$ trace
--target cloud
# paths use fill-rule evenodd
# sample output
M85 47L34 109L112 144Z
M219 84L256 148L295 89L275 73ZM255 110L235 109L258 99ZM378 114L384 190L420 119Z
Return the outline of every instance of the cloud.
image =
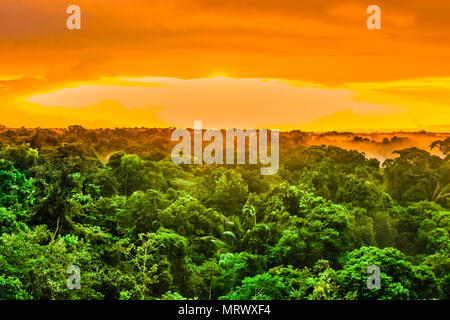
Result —
M218 1L196 0L114 0L76 0L82 11L82 31L68 31L65 26L67 3L56 0L2 0L0 7L0 113L3 123L47 126L75 121L105 126L165 124L191 127L193 120L202 119L207 127L281 125L292 123L297 125L324 124L330 116L339 121L338 127L353 127L353 122L370 124L367 119L373 119L381 129L390 126L442 126L450 118L448 84L450 73L448 35L450 31L449 2L445 0L377 1L382 11L382 30L367 30L365 24L367 3L361 1L235 0ZM209 78L213 74L227 74L227 78Z
M220 70L238 78L264 78L305 80L323 83L341 83L353 81L379 81L418 77L440 77L450 74L448 36L450 32L449 3L445 0L399 2L383 0L377 1L382 9L382 30L370 31L365 28L366 3L359 0L340 1L324 0L308 1L286 0L248 1L236 0L217 1L195 0L156 0L76 1L82 10L82 31L68 31L65 27L65 3L57 0L3 0L0 9L0 70L5 73L37 74L51 81L88 80L106 76L165 76L179 78L203 78Z
M365 132L388 132L402 130L413 130L425 129L424 127L420 127L413 117L409 113L388 114L358 114L348 108L344 110L336 111L331 114L312 121L303 121L299 123L289 124L282 126L282 129L287 130L291 130L298 129L306 131L342 131Z
M169 124L160 119L157 114L160 108L155 107L149 107L135 108L131 110L123 106L119 102L105 99L96 104L78 108L55 107L47 108L35 103L23 103L18 107L0 109L0 116L3 120L1 124L12 127L22 127L20 126L54 128L67 127L70 125L79 124L86 128L104 128L127 127L168 127Z
M62 113L88 116L87 114L77 111L91 105L96 105L104 101L115 101L128 110L119 109L113 104L105 104L98 112L90 114L89 119L103 114L112 115L120 125L125 125L126 113L130 115L133 126L148 125L148 120L142 112L149 106L157 106L157 115L166 123L179 127L191 127L195 120L202 120L206 126L219 128L236 127L258 127L269 123L279 126L289 122L302 122L323 117L338 110L350 109L357 113L377 113L389 114L405 110L401 106L354 101L358 93L343 89L304 84L300 86L287 81L256 79L235 79L223 77L185 80L173 78L133 78L110 81L115 84L82 84L42 94L36 94L27 98L30 103L26 108L31 112L36 112L38 103L40 111L52 114Z

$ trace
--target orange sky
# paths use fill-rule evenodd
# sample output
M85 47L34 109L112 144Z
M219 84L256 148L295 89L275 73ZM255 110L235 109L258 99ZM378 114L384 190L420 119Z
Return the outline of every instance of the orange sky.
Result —
M263 126L282 129L387 131L404 129L450 131L450 0L412 0L408 1L380 0L363 1L359 0L336 1L326 0L94 0L0 0L0 123L7 126L58 127L77 124L89 127L144 126L192 126L194 120L202 120L205 127L254 127ZM66 30L66 7L71 4L79 5L82 11L82 30ZM366 25L366 9L371 3L381 6L382 30L367 30Z

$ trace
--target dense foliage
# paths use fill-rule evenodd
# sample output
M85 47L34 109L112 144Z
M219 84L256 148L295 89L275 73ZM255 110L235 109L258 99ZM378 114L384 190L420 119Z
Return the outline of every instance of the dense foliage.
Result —
M302 132L292 132L281 136L279 173L273 176L261 176L258 165L175 165L170 160L170 129L141 129L87 130L75 125L67 130L29 129L3 130L0 136L0 299L449 299L450 289L450 138L432 143L447 157L441 158L418 148L398 149L396 158L380 162L356 151L349 151L332 146L304 146ZM70 290L66 287L67 269L72 264L81 268L81 289ZM381 289L368 289L366 283L369 276L366 271L369 265L378 265L381 272Z

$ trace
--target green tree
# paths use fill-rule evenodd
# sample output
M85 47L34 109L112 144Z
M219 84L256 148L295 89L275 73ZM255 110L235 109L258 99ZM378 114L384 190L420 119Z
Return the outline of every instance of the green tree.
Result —
M350 252L345 260L343 268L339 273L339 284L347 293L347 298L366 299L425 299L437 294L438 290L438 285L434 274L430 268L418 267L412 265L401 252L393 248L387 248L381 249L374 247L360 247L362 248ZM368 267L373 265L380 267L381 289L369 289L367 283L370 275L367 273Z
M283 282L283 278L280 276L273 276L267 273L261 275L257 275L253 277L247 277L242 281L242 285L236 288L227 295L219 298L226 300L283 300L289 298L289 294L292 289Z

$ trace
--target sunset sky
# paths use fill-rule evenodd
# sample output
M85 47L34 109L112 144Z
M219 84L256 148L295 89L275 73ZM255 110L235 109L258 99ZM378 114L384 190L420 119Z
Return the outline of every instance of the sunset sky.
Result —
M324 131L332 130L377 131L409 130L450 131L450 0L414 0L406 1L384 0L308 0L47 0L0 0L0 124L13 127L64 127L78 123L88 128L107 127L192 127L194 120L202 120L204 127L262 127ZM67 30L66 25L66 7L73 3L81 8L82 30ZM381 30L370 30L366 28L367 8L371 3L381 7Z

